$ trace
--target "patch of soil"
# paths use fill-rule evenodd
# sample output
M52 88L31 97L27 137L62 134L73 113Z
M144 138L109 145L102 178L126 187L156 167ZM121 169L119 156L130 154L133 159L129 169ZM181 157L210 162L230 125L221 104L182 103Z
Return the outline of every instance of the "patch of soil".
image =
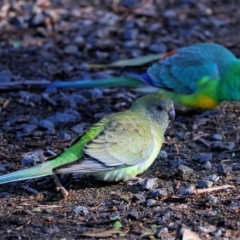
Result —
M178 110L176 119L169 127L166 133L166 139L161 156L141 177L150 179L157 178L155 185L148 189L140 186L129 186L125 183L107 183L79 175L61 177L61 181L69 192L69 197L64 200L50 177L0 185L0 239L64 239L104 238L111 239L155 239L189 239L187 234L194 232L201 239L236 239L240 237L239 224L240 195L239 160L239 103L225 103L220 106L217 115L211 112L201 115L187 111ZM120 74L122 70L114 69L94 70L89 68L86 63L108 63L116 60L137 57L151 53L161 53L197 42L215 42L226 46L239 57L239 24L240 14L238 1L193 1L189 0L173 1L126 1L91 1L40 0L36 1L2 1L0 8L0 81L16 82L22 80L56 80L97 79ZM106 114L124 110L141 94L127 89L114 88L81 90L77 89L14 89L2 91L0 96L6 99L1 106L0 125L0 170L2 174L17 170L30 163L22 154L43 149L47 157L49 150L59 153L64 150L71 141ZM33 157L30 162L34 165L37 160ZM192 231L187 233L186 228Z

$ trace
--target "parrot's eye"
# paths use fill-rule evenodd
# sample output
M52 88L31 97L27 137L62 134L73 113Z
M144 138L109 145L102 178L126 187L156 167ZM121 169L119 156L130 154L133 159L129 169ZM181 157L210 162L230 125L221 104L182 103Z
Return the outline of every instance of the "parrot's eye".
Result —
M163 109L164 108L160 105L157 105L157 109L158 111L162 111Z

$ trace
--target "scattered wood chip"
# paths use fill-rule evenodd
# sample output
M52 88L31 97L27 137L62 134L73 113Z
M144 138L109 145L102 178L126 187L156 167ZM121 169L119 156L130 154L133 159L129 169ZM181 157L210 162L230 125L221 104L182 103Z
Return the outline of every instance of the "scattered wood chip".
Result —
M182 232L182 236L183 234L182 240L201 240L199 236L194 232L188 229L183 229Z
M206 147L210 149L211 147L211 145L202 138L198 138L197 141L201 143Z
M218 186L210 188L202 189L195 190L196 195L197 194L210 193L210 192L222 190L230 188L235 188L234 186L230 185L225 185L221 186Z
M108 229L95 229L90 232L85 232L81 234L82 236L95 237L102 238L106 237L110 237L115 234L118 234L123 233L122 231L114 229L106 230Z
M11 100L7 99L3 102L2 108L4 109L7 108L8 104L9 106L10 101Z

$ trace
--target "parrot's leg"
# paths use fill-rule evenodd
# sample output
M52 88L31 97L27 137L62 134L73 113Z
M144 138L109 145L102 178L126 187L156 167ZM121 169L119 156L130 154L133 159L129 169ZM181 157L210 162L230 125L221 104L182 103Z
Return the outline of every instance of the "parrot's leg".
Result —
M50 176L52 177L52 178L55 183L57 191L61 190L61 192L64 198L67 198L69 194L67 190L64 188L59 179L57 176L57 175L54 174Z
M64 198L67 198L69 194L68 192L61 183L59 179L56 174L52 174L51 177L53 180L56 186L57 191L61 190L61 192ZM46 160L46 158L41 154L39 154L39 158L41 162L45 162ZM54 155L56 154L51 151L51 154Z

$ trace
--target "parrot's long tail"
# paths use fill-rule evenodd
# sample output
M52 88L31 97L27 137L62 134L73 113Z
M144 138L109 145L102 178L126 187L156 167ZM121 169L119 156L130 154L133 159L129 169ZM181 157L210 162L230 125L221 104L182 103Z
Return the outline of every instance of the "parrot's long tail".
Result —
M39 177L45 176L53 174L52 169L53 171L53 165L51 161L44 163L30 168L21 170L7 174L0 176L0 184L6 183L9 182L24 180Z
M59 81L61 82L56 82L44 84L43 83L42 87L47 88L88 88L111 87L137 87L145 85L141 80L125 76L120 76L122 77L111 78L95 80L85 80L69 82L65 82Z

